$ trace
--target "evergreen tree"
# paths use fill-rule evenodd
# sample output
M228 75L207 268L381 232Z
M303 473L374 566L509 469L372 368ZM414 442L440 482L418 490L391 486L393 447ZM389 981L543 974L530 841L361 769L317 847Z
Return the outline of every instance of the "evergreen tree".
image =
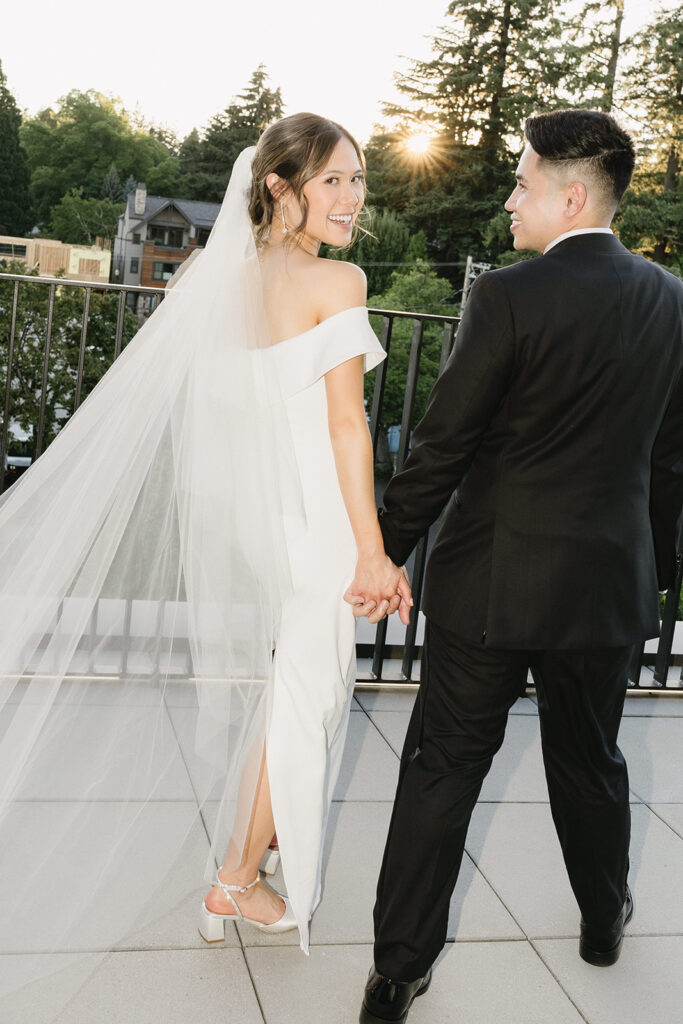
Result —
M679 10L661 13L628 43L630 62L629 72L623 87L625 103L640 116L637 139L640 157L632 187L625 198L618 223L623 242L660 262L683 269L683 177L680 170L683 157L683 13Z
M29 172L26 154L20 143L20 129L22 118L15 101L7 86L7 82L0 62L0 234L23 236L31 226L31 214L29 196Z
M556 108L566 99L566 83L571 81L581 62L583 50L579 40L580 24L559 0L452 0L447 9L449 21L433 40L433 58L426 61L411 61L409 72L398 76L398 88L408 98L409 106L387 105L384 112L419 123L426 122L457 144L497 151L503 149L505 136L518 134L523 119L534 110Z
M268 87L268 75L263 65L259 65L251 77L247 88L237 96L235 101L211 119L201 139L195 130L186 138L180 148L180 165L184 180L184 189L192 198L216 202L222 200L233 164L241 151L256 142L267 125L283 115L283 106L280 88L273 90Z
M124 194L120 178L116 166L113 162L104 178L100 193L101 197L105 198L115 203L122 202Z

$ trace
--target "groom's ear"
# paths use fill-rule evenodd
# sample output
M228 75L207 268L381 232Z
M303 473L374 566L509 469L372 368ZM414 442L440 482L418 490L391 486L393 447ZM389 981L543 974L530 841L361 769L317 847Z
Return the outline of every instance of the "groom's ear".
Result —
M569 183L566 187L566 202L565 211L566 215L572 217L578 215L585 207L588 197L587 188L583 182L577 180Z

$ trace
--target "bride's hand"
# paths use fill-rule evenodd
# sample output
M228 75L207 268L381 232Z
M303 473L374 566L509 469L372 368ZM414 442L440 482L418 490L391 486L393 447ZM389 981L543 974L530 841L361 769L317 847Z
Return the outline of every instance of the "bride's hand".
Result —
M413 601L407 573L405 566L398 568L383 552L371 558L359 558L354 579L344 596L345 600L353 606L353 613L356 618L367 616L370 623L376 623L386 616L398 610L401 621L407 626Z

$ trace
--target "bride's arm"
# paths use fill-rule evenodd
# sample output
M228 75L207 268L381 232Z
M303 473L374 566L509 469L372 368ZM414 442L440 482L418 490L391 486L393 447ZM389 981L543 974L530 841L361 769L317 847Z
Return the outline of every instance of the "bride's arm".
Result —
M371 621L376 621L396 610L402 597L400 614L404 622L409 612L410 588L404 573L386 556L375 508L372 443L365 413L363 390L363 356L357 356L339 365L325 375L328 410L328 424L341 491L358 549L358 559L354 580L349 589L350 594L362 596L364 609Z

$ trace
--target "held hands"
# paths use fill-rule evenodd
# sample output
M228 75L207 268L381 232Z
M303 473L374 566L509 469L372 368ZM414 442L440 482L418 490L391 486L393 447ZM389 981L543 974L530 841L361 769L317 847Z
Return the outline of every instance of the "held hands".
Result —
M405 567L398 568L385 553L381 553L371 557L359 558L354 579L344 596L344 600L353 607L353 613L356 618L367 616L370 623L377 623L386 616L398 610L400 618L404 625L408 625L410 612L413 602L408 576Z

